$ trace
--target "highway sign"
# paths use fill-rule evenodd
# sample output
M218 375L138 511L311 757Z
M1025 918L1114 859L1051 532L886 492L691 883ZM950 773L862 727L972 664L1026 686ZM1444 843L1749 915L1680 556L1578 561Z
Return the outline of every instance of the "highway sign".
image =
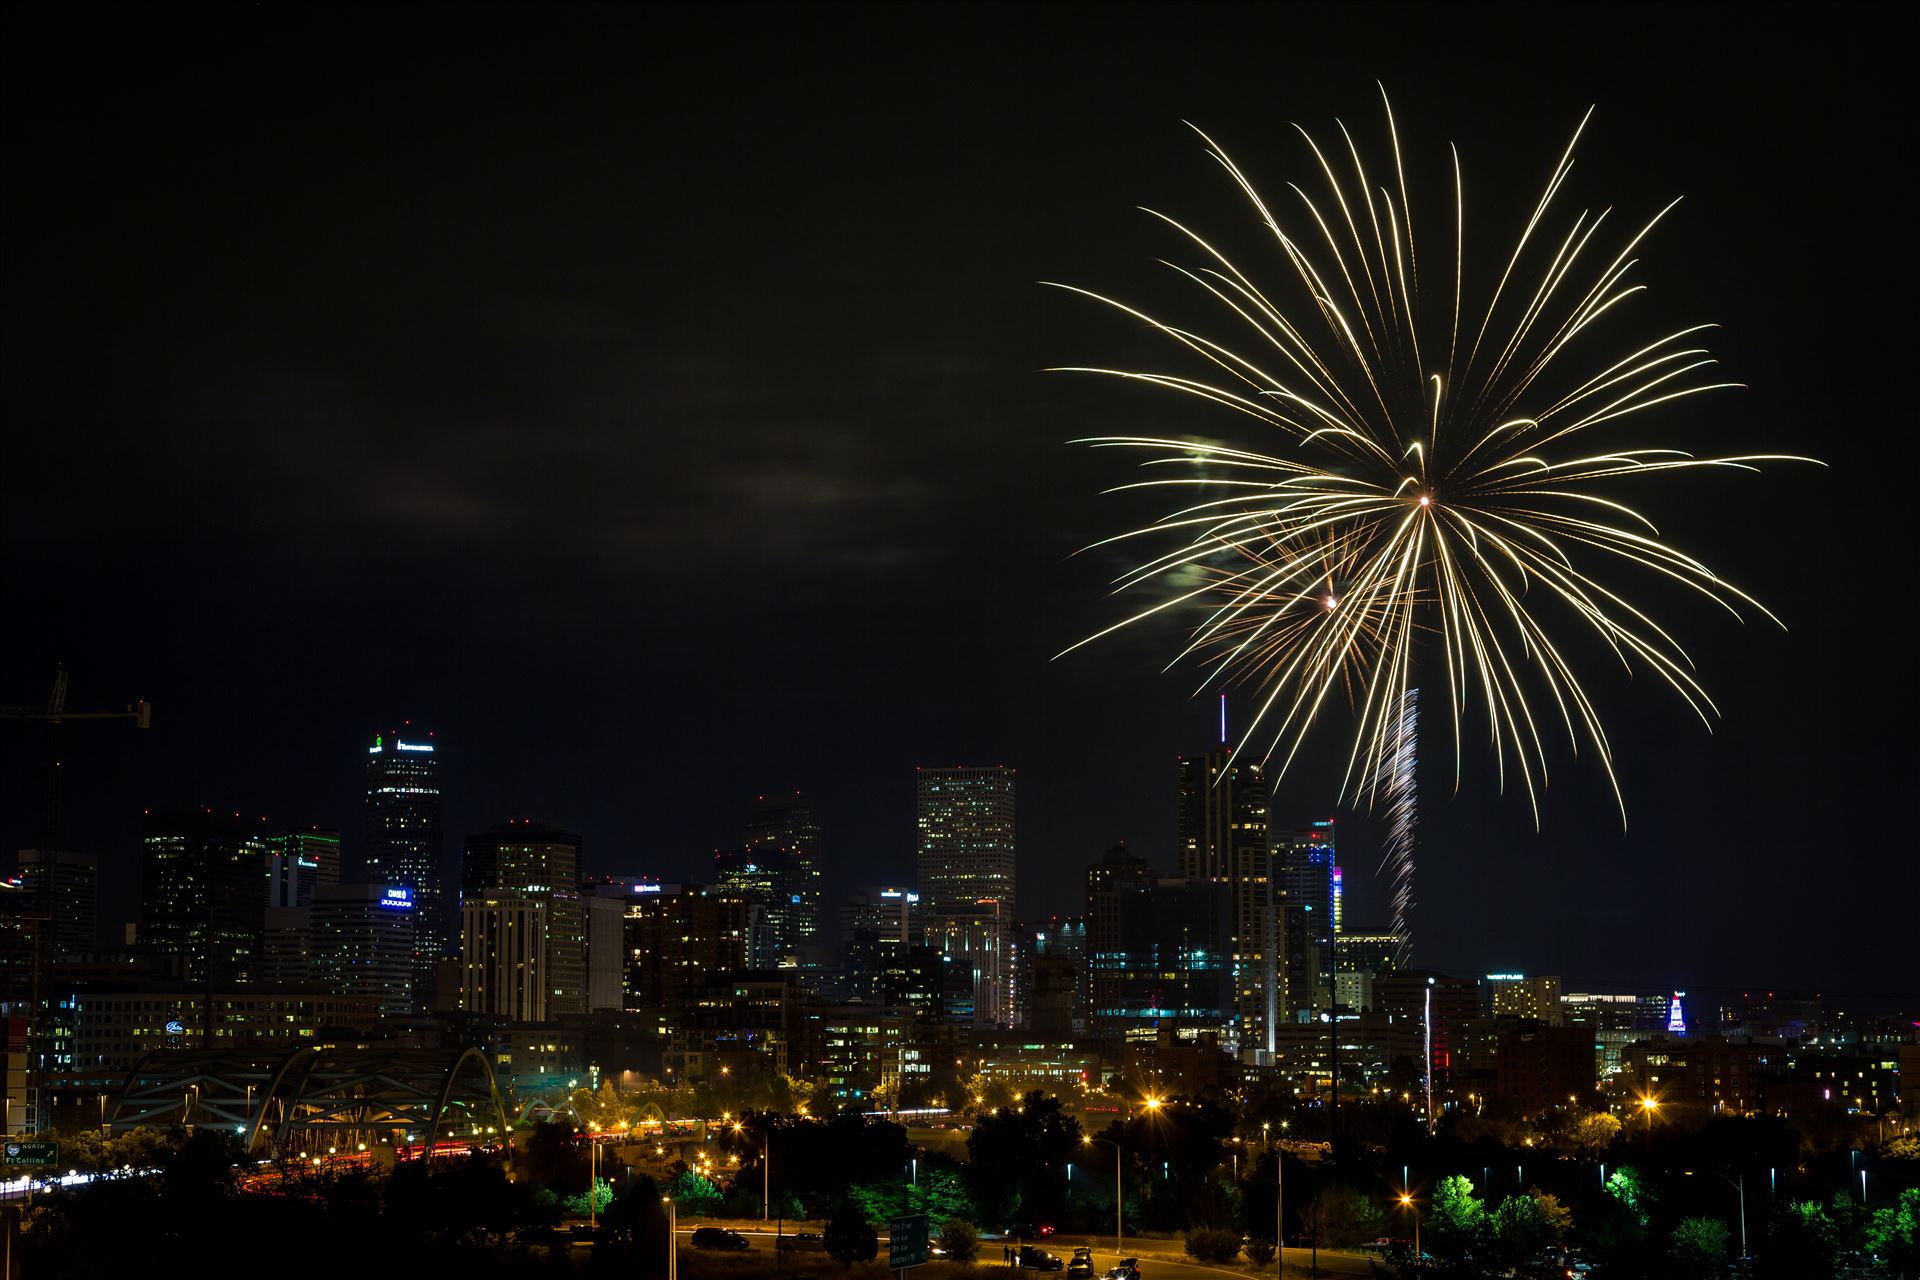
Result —
M891 1219L889 1230L889 1268L897 1271L906 1268L926 1264L929 1257L929 1226L927 1214L918 1214Z
M59 1148L56 1142L17 1142L9 1141L4 1144L3 1154L4 1164L9 1166L22 1165L52 1165L58 1162Z

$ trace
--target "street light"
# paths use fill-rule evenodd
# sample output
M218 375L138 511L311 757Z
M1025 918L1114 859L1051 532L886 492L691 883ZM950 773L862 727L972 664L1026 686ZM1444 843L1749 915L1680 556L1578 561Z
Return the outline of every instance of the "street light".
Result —
M1420 1218L1417 1204L1408 1192L1403 1192L1399 1198L1402 1206L1407 1208L1412 1212L1414 1223L1414 1251L1415 1261L1417 1264L1422 1254L1420 1242Z
M1112 1146L1116 1153L1116 1264L1123 1250L1123 1201L1122 1178L1123 1155L1121 1145L1116 1141L1083 1135L1083 1145L1097 1144Z
M1651 1133L1654 1116L1659 1104L1657 1099L1649 1095L1644 1095L1638 1100L1646 1120L1646 1139L1647 1149L1651 1151Z
M668 1264L667 1280L677 1280L677 1206L671 1196L662 1196L662 1202L666 1206L669 1219L668 1248Z
M1741 1255L1743 1259L1748 1256L1748 1248L1744 1200L1744 1173L1740 1174L1737 1181L1717 1171L1709 1171L1736 1189L1740 1201L1739 1215L1741 1246ZM1689 1170L1685 1174L1692 1176L1693 1171Z
M591 1130L598 1126L590 1126L590 1179L588 1193L590 1213L590 1228L597 1231L597 1188L598 1184L597 1171L600 1145Z

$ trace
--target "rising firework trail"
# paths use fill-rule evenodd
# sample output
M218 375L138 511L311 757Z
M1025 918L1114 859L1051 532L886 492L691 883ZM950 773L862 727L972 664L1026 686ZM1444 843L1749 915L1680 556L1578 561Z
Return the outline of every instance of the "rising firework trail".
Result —
M1391 766L1416 681L1445 698L1458 786L1466 735L1484 731L1503 789L1511 772L1523 781L1537 823L1551 740L1596 753L1626 819L1610 741L1579 672L1574 635L1594 637L1626 671L1651 671L1709 725L1716 711L1686 652L1620 578L1676 583L1740 617L1742 607L1773 616L1699 560L1664 541L1631 490L1657 478L1789 460L1788 455L1696 456L1679 448L1615 443L1623 428L1656 420L1650 411L1733 384L1714 380L1700 325L1619 344L1638 247L1673 204L1618 239L1605 212L1558 213L1584 118L1510 247L1495 255L1490 288L1470 284L1464 176L1453 152L1451 217L1438 257L1420 258L1397 128L1386 106L1390 160L1376 180L1344 124L1328 150L1302 129L1315 178L1290 187L1300 212L1284 221L1224 149L1200 135L1245 198L1284 267L1271 281L1169 216L1153 214L1185 240L1194 265L1169 264L1196 290L1221 327L1214 336L1078 288L1176 343L1200 363L1196 374L1079 368L1177 393L1241 415L1274 441L1251 448L1187 439L1117 435L1085 442L1142 453L1155 476L1124 487L1189 494L1192 499L1146 526L1093 545L1170 542L1115 579L1115 591L1162 594L1081 644L1170 609L1201 611L1179 659L1196 657L1210 683L1245 679L1262 691L1239 752L1282 757L1282 775L1330 701L1347 703L1356 720L1342 791L1372 806L1399 773Z
M1370 789L1386 822L1382 859L1376 874L1388 871L1391 887L1392 932L1397 939L1395 966L1409 968L1412 948L1411 922L1417 806L1416 776L1417 762L1418 688L1411 688L1402 693L1390 749L1380 756L1381 775L1371 781Z

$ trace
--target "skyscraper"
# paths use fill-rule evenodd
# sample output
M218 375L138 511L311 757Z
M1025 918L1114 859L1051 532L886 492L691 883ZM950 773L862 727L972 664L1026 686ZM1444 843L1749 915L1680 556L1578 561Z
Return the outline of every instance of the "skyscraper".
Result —
M21 881L50 914L52 951L55 956L88 953L96 947L98 860L93 855L68 851L48 851L29 849L19 851Z
M964 947L979 984L974 995L976 1024L1008 1026L1013 1012L1012 970L1009 955L1015 896L1015 770L1003 766L917 769L918 888L928 918L929 940Z
M339 884L341 842L339 832L312 827L266 837L269 854L269 905L278 908L304 907L312 903L316 884Z
M1285 924L1289 931L1287 967L1289 1010L1296 1013L1325 1009L1331 1002L1339 901L1334 819L1313 821L1307 828L1273 838L1279 893Z
M468 953L467 946L477 938L497 960L502 942L491 929L539 929L538 938L514 937L514 947L534 947L540 951L539 980L545 985L537 998L516 994L476 1011L518 1014L537 1007L540 1019L584 1011L585 1003L585 920L578 879L580 836L531 820L512 820L465 839L462 867L462 981L485 976L489 994L500 990L487 961ZM471 908L478 904L506 904L482 916L482 932L476 936ZM540 904L539 911L530 910L522 899Z
M1275 1049L1272 1029L1284 1006L1284 971L1279 961L1282 940L1268 833L1268 789L1262 764L1252 761L1231 762L1231 750L1224 744L1202 755L1178 760L1178 834L1181 878L1229 886L1231 939L1225 940L1231 968L1240 1054L1259 1061Z
M757 969L779 968L789 965L799 944L807 867L798 856L786 848L765 844L757 848L714 851L715 888L741 896L749 905L747 967Z
M758 796L747 815L743 841L748 852L761 855L776 851L788 855L794 863L789 892L800 900L790 904L790 943L795 948L807 946L819 939L822 921L821 870L819 859L819 827L812 805L798 789L788 795Z
M144 822L143 897L140 939L143 948L156 956L177 958L185 982L211 989L230 990L250 984L267 901L266 842L251 823L203 811L177 814L148 814Z
M1015 904L1015 770L1003 766L917 769L918 878L920 895L927 910L970 906L982 900L996 900L1009 920Z
M413 969L415 1009L426 1008L433 1000L435 963L450 948L451 918L443 886L444 864L439 758L431 734L413 729L408 721L401 729L376 735L368 754L366 804L366 880L375 884L406 887L414 906L415 933Z
M1128 890L1149 888L1156 880L1152 866L1144 859L1130 852L1124 842L1110 848L1101 861L1090 865L1086 872L1085 916L1087 928L1085 948L1087 958L1082 977L1082 1015L1091 1029L1111 1029L1119 1024L1101 1021L1089 1011L1097 1008L1111 1010L1119 1007L1121 974L1125 966L1115 958L1121 956L1128 942L1122 931L1123 922L1122 895ZM1107 957L1107 963L1096 963L1096 957Z
M415 924L417 917L410 891L403 886L334 883L315 885L313 904L308 908L310 969L323 989L332 994L369 998L379 1014L404 1016L413 1010L412 959L416 953Z

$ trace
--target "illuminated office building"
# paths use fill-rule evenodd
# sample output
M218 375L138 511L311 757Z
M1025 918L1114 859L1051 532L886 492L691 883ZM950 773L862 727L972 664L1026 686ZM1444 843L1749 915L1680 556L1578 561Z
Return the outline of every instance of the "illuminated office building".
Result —
M785 854L792 862L788 888L789 897L798 899L788 903L788 940L793 949L804 947L820 939L822 926L821 872L818 823L812 805L801 792L794 791L788 795L758 796L748 812L744 833L744 848L756 855Z
M242 988L253 982L257 947L267 901L267 844L256 823L205 811L147 815L144 821L143 892L140 944L149 954L176 959L185 982L221 990Z
M538 1003L542 1020L583 1011L586 1004L586 919L577 875L582 844L579 835L530 820L511 820L465 839L461 873L463 993L476 962L467 949L472 936L466 908L469 904L510 901L516 904L505 928L539 927L539 938L530 940L515 935L514 944L538 945L541 952L539 971L544 988ZM485 1005L477 1011L513 1016L505 1011L529 1007L522 995L500 996L500 1006ZM517 905L522 898L543 903L538 915L526 915ZM490 976L482 989L490 1002L501 988ZM493 934L485 934L482 942L494 946Z
M666 884L648 881L632 884L625 924L627 954L626 1009L659 1018L663 1024L672 1020L690 993L701 986L707 973L746 968L749 906L739 895L696 884Z
M1537 975L1533 976L1517 973L1494 973L1486 975L1481 985L1483 1012L1494 1018L1508 1017L1539 1021L1557 1025L1562 1022L1561 979L1556 976Z
M266 837L268 860L268 906L276 908L304 907L311 904L317 884L339 884L341 840L338 832L314 827Z
M68 851L23 850L19 854L19 873L22 884L50 915L52 955L56 956L84 954L96 948L98 861L93 855Z
M804 887L807 867L797 855L784 848L766 845L756 848L714 851L714 883L718 890L739 896L747 902L750 911L746 967L756 969L791 967L800 942L801 916L805 909Z
M906 951L921 938L922 915L918 893L899 887L876 887L854 893L843 902L839 913L841 956L838 994L846 999L870 1001L881 999L883 977Z
M1297 1016L1326 1009L1330 1001L1337 933L1338 881L1334 820L1315 821L1307 828L1275 837L1275 857L1281 902L1288 929L1287 983L1291 1012Z
M337 883L315 885L313 902L308 909L308 961L319 989L336 995L369 1000L381 1016L404 1016L413 1011L413 958L417 951L416 928L417 916L411 890L405 886Z
M1015 770L1003 766L917 769L918 888L927 917L927 942L962 957L976 976L975 1021L980 1026L1010 1026L1014 1010L1011 957L1011 928L1016 888L1015 835Z
M1275 1047L1272 1029L1285 1008L1287 975L1280 963L1283 934L1277 906L1268 828L1268 789L1262 764L1252 761L1230 762L1231 750L1223 744L1201 756L1178 760L1178 837L1180 878L1228 886L1231 907L1230 934L1225 941L1235 995L1235 1036L1240 1054L1249 1061L1265 1061Z
M1126 1041L1130 1033L1223 1034L1242 1016L1232 960L1222 944L1233 935L1235 887L1224 880L1172 879L1102 890L1102 910L1115 924L1096 941L1090 938L1086 962L1092 974L1087 1019L1092 1037L1109 1042Z
M451 916L443 885L445 852L441 813L441 779L438 753L431 734L408 725L377 735L368 749L366 801L366 882L406 887L416 911L415 953L413 961L415 1006L422 1010L433 1003L435 966L440 956L453 950Z
M1004 766L971 768L917 769L918 890L928 910L970 906L982 900L996 901L1009 919L1015 904L1015 771Z

